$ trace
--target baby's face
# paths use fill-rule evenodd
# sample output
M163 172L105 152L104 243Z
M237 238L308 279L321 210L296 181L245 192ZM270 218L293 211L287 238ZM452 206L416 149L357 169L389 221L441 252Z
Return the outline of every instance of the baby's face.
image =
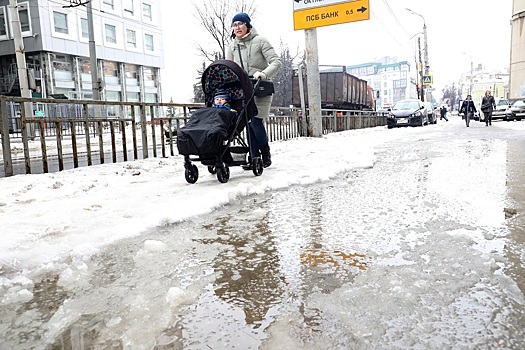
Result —
M216 99L215 97L214 103L217 105L224 105L226 103L226 99L224 98L217 97Z

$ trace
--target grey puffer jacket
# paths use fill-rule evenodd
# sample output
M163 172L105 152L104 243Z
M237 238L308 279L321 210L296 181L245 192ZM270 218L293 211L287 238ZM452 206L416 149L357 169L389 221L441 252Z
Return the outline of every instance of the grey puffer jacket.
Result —
M276 53L273 47L265 37L259 36L256 30L252 27L249 34L244 38L240 39L236 37L232 41L226 51L226 59L234 61L245 69L250 77L258 71L263 72L267 77L269 79L277 73L282 64L280 58ZM242 58L242 66L239 54L239 47Z

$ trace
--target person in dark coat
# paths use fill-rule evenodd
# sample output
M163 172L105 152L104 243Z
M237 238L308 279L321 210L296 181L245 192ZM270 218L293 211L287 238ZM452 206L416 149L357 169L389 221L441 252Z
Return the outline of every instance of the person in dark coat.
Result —
M446 106L442 106L440 112L440 120L445 119L448 123L448 119L446 115L447 114L447 110Z
M476 114L477 110L472 100L472 96L471 95L467 95L466 101L465 99L462 104L459 112L464 114L465 122L466 122L466 126L469 127L471 117L472 119L474 115L475 112Z
M493 110L495 109L496 105L494 97L491 95L491 91L487 90L484 95L481 102L481 109L484 115L484 119L487 126L491 125L492 117Z

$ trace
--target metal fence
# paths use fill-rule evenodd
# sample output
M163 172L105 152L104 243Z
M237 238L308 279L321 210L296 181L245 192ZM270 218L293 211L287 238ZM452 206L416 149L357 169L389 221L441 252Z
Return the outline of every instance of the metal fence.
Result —
M164 157L176 155L176 132L188 120L192 109L201 108L201 104L118 102L105 101L40 99L0 96L0 175L11 176L17 174L45 173L109 162L122 162L153 157ZM269 141L286 140L309 135L308 118L303 118L299 108L275 108L266 122ZM386 115L368 111L356 111L322 110L322 134L347 130L386 125ZM176 116L166 112L176 108L184 112Z

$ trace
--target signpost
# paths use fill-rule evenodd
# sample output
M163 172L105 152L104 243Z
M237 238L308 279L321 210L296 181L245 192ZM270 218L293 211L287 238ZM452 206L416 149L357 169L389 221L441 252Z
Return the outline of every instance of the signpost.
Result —
M369 0L360 0L348 1L334 0L294 0L294 29L299 30L358 21L370 19Z
M370 19L369 0L293 0L294 10L294 30L305 30L305 42L308 95L309 106L308 107L308 115L304 117L309 119L308 128L308 136L318 137L322 136L321 96L320 85L318 53L316 27L325 26L357 21L366 20ZM302 76L298 78L302 82ZM302 106L303 110L306 106Z

